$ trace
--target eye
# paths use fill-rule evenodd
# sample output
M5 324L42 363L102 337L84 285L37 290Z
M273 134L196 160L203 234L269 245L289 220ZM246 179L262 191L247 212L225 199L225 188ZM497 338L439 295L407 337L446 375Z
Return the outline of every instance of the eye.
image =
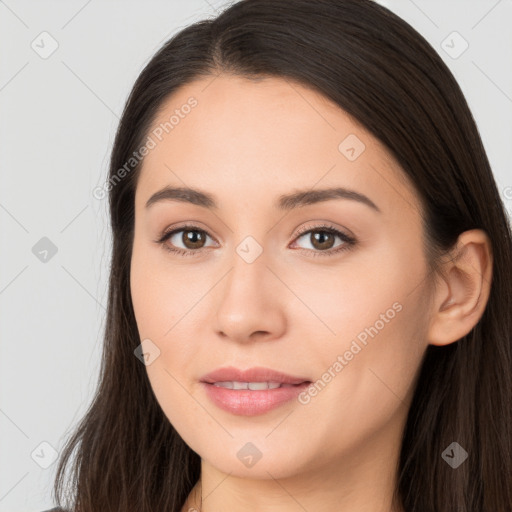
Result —
M198 253L203 249L206 238L211 238L205 230L193 225L186 225L163 233L161 237L156 242L162 245L167 251L181 255L194 255ZM181 243L185 246L184 248L176 247L177 243ZM168 240L173 245L169 245Z
M301 230L295 240L297 240L308 235L310 236L306 238L312 247L312 249L300 249L305 250L314 256L327 256L339 253L339 252L351 249L356 243L356 239L344 233L330 225L322 225L308 229L306 228ZM336 238L341 239L342 243L337 246L333 245Z
M316 256L320 255L325 256L333 255L343 251L351 249L356 243L356 239L344 233L330 225L320 225L308 229L306 228L301 230L295 240L302 238L309 234L309 238L312 248L310 249L300 248L301 251L305 251L309 254ZM195 255L199 254L205 247L205 242L207 238L212 238L205 230L193 225L185 225L165 232L155 242L162 245L169 252L184 256ZM339 238L342 242L333 248L335 238ZM184 248L175 245L180 243L183 244Z

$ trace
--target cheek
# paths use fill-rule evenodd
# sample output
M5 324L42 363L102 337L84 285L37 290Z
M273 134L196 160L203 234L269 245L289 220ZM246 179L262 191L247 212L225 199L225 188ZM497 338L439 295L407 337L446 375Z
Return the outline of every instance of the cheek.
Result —
M373 320L361 328L358 322L349 316L342 317L337 325L338 334L334 341L317 343L308 356L317 373L312 395L304 397L302 414L295 414L295 423L305 429L313 417L317 419L315 430L311 432L312 442L323 443L322 439L329 439L329 446L333 453L342 453L361 449L370 440L389 436L387 443L397 443L396 435L409 407L416 376L425 350L421 328L417 323L422 311L422 297L410 297L401 304L402 308L396 307L389 315L387 323L374 314L387 311L373 303L373 312L370 316ZM387 298L381 303L387 305Z
M184 319L187 310L184 306L186 289L178 290L177 285L172 279L164 278L160 268L152 262L148 254L135 248L132 257L130 281L133 307L139 335L141 340L151 340L150 350L158 354L146 368L149 381L156 398L169 422L180 431L187 430L186 419L189 414L200 416L201 411L195 410L196 404L189 394L190 384L189 380L194 371L194 363L197 353L192 342L187 342L187 335L183 331L186 327ZM173 342L180 339L180 343Z
M378 423L377 418L392 414L400 404L401 399L406 401L426 348L425 337L428 321L425 277L427 270L421 254L399 245L390 245L382 251L367 258L361 255L348 262L346 266L324 279L295 280L302 285L296 294L307 297L306 302L322 321L313 315L307 315L301 324L301 329L310 332L316 327L323 335L309 338L316 339L314 354L302 354L314 362L319 380L319 398L311 398L319 405L312 415L322 414L322 404L333 403L340 404L340 409L334 415L339 422L342 416L344 423L352 420L345 418L346 411L351 411L350 418L367 418L367 425Z
M285 270L287 282L294 283L294 292L314 314L297 316L311 328L317 324L321 338L332 342L338 349L342 349L347 342L358 336L361 342L381 333L390 331L389 325L399 322L410 314L414 316L420 315L422 311L416 311L416 305L412 311L408 304L416 300L424 294L424 280L427 270L419 244L406 244L400 240L390 240L389 242L376 244L374 248L358 250L346 256L339 265L326 268L319 268L314 271L297 266L296 270Z
M183 391L183 386L188 389L196 372L194 366L197 362L199 336L191 328L189 313L193 315L191 310L200 297L194 287L186 286L191 276L175 270L170 271L161 255L153 248L149 249L135 243L133 249L130 274L130 282L132 302L140 340L149 340L157 347L152 349L159 355L146 368L151 385L159 402L165 405L164 410L166 414L176 407L191 407L190 395Z
M188 302L187 298L190 288L184 286L183 277L177 272L169 272L169 268L162 265L163 259L160 253L161 248L148 247L136 241L133 250L130 273L130 281L131 295L136 321L141 338L161 339L172 336L172 328L186 312L185 306Z

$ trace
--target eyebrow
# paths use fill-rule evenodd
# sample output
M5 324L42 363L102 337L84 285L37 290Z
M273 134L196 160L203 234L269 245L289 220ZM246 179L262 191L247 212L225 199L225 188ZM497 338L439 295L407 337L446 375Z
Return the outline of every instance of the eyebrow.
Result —
M371 200L366 196L353 190L342 187L336 187L314 190L301 190L288 194L279 196L274 206L281 210L290 210L334 199L344 199L356 201L365 205L380 213L380 208ZM153 194L146 203L146 209L157 202L166 201L180 201L207 208L218 210L219 207L213 195L197 189L186 187L174 187L168 186Z

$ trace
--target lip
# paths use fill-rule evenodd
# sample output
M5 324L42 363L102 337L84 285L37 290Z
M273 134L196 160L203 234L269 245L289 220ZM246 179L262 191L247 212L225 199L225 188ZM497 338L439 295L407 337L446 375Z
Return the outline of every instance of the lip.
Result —
M306 377L294 376L265 367L253 367L246 370L241 370L234 367L224 367L218 369L203 376L200 381L212 384L216 382L234 381L245 382L266 382L271 381L286 384L300 384L304 382L311 382Z
M201 385L209 399L218 407L233 414L245 416L252 416L265 413L292 400L310 385L311 381L306 378L286 374L269 368L255 367L246 370L242 370L232 367L224 367L216 370L200 378ZM251 382L279 382L287 387L255 391L251 390L236 390L215 386L214 382L225 382L228 381Z

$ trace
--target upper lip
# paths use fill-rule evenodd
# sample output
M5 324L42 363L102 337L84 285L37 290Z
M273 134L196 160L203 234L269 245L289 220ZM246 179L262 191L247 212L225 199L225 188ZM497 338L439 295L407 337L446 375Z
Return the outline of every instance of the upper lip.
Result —
M233 367L224 367L215 370L203 376L200 380L207 383L226 382L234 381L239 382L277 382L285 384L300 384L304 382L310 382L307 378L289 375L266 367L254 367L244 370Z

